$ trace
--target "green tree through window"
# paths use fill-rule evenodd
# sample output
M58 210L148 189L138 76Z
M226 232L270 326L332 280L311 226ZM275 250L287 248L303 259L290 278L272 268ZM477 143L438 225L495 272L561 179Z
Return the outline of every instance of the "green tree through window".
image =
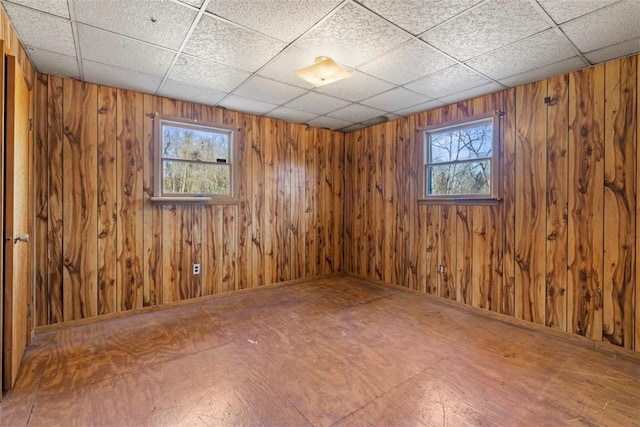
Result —
M167 120L162 119L159 127L161 155L159 161L162 196L174 196L178 195L197 196L232 196L233 166L233 132L227 129Z
M488 197L493 196L494 138L494 119L490 118L471 121L463 124L435 129L425 132L425 196L430 197Z

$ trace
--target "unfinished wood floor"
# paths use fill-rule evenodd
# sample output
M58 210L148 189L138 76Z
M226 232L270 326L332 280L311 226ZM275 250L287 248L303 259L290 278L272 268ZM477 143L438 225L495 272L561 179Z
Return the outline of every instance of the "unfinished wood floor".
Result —
M29 348L15 388L0 404L1 425L22 426L78 425L151 426L264 425L276 426L381 425L504 425L638 425L640 421L640 360L579 345L414 294L351 278L337 277L215 299L175 308L41 333Z

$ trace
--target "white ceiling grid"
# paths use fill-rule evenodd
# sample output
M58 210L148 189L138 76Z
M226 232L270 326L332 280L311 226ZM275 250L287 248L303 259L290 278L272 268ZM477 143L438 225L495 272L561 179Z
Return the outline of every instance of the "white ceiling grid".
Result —
M352 131L372 123L395 118L570 71L640 51L640 0L153 0L0 0L37 70L46 73L287 120L344 131ZM316 89L293 75L295 70L312 64L315 56L330 56L353 74L351 78Z

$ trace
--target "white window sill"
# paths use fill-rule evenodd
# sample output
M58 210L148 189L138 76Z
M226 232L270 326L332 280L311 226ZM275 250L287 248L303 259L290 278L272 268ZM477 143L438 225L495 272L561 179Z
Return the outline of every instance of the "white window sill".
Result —
M215 204L224 205L229 205L236 204L239 202L237 198L223 197L190 196L154 196L149 199L150 203L154 205L191 205L200 204L217 205Z

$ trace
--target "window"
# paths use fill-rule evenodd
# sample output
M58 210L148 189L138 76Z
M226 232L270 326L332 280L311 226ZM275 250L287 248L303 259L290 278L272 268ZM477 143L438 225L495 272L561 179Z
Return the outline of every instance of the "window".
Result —
M183 120L156 117L155 138L156 144L155 191L153 201L213 202L230 201L235 195L234 187L235 183L234 131L229 128Z
M425 132L424 143L424 200L497 199L497 160L493 156L497 152L498 114L493 116L475 119L461 123L430 129Z

